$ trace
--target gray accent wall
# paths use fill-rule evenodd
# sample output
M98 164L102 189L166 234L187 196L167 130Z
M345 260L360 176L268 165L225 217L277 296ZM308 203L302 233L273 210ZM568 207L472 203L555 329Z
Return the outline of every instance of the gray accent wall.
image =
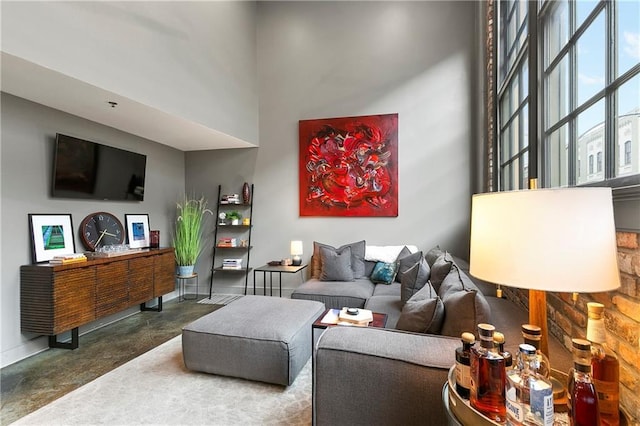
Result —
M255 184L251 265L257 266L289 256L289 241L303 240L305 262L309 261L314 240L337 246L362 239L373 245L414 244L425 251L438 244L462 257L467 258L471 195L475 187L475 162L472 158L478 139L476 135L477 77L480 68L476 54L476 11L480 4L473 2L258 2L258 36L260 148L186 153L186 187L208 196L214 204L218 184L223 184L223 193L240 191L244 180ZM386 113L399 113L399 215L395 218L300 217L298 202L298 120ZM217 274L214 280L214 292L240 292L245 280L233 276ZM210 252L204 253L198 266L201 279L209 281L211 264ZM285 295L299 284L300 277L283 275Z
M47 347L47 339L31 333L22 333L20 329L20 285L19 270L21 265L31 263L31 240L28 221L28 213L55 214L71 213L74 230L76 252L85 250L78 236L78 227L85 216L94 212L103 211L114 213L125 226L125 213L148 213L151 228L160 230L161 246L169 246L176 202L184 191L185 173L184 152L19 98L1 93L1 177L0 330L1 366L7 365ZM143 202L124 202L65 199L53 199L50 194L55 136L57 132L147 155L145 197ZM81 333L138 311L131 309L80 328ZM167 299L177 296L177 292L167 295Z

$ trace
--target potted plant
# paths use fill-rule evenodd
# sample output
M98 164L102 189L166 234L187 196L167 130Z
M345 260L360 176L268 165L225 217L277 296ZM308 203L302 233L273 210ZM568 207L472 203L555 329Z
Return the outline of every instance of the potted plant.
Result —
M185 195L182 201L177 204L177 213L173 241L176 262L178 266L178 276L192 276L195 263L203 248L203 223L205 214L212 214L212 211L207 208L207 201L202 197L198 199L190 198Z
M226 219L230 220L232 226L233 225L239 225L242 218L242 216L239 212L235 211L227 212Z

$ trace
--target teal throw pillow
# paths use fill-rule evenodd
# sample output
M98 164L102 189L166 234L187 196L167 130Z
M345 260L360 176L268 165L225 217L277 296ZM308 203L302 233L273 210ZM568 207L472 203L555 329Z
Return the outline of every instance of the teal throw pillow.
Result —
M375 283L385 284L389 285L393 283L398 270L398 266L397 262L389 263L381 262L377 262L375 266L371 275L371 281Z

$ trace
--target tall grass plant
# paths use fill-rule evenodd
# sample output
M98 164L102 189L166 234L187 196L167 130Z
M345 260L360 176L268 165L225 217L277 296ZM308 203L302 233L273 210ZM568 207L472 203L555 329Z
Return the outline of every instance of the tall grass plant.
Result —
M177 214L173 244L175 251L175 258L178 266L189 266L195 264L203 248L203 225L206 214L213 214L211 210L207 208L207 202L204 197L198 199L185 195L183 200L177 204Z

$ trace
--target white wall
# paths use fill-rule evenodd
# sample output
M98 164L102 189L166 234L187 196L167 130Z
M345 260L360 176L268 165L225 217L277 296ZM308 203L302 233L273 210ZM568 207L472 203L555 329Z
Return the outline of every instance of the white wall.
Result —
M258 143L257 115L255 2L243 1L181 2L130 2L2 1L2 47L3 51L160 110L204 125L221 132L252 143Z
M4 366L48 347L47 339L32 333L22 333L20 329L20 266L31 263L31 241L28 222L28 213L72 213L76 251L84 250L77 231L82 219L91 212L106 211L114 214L125 224L125 213L149 213L151 228L160 230L162 247L170 245L169 236L175 213L175 203L184 189L184 153L180 151L19 98L2 93L0 100L2 116L1 129L1 211L0 220L2 230L0 263L0 365ZM145 194L144 202L126 202L56 199L51 198L50 194L55 136L57 132L71 135L147 155ZM81 333L137 310L132 309L79 328ZM166 298L173 298L176 294L169 294Z
M475 168L472 156L476 142L475 127L476 86L478 67L476 60L475 18L477 2L258 2L258 71L260 102L260 148L256 150L239 150L186 153L186 184L215 200L217 184L224 184L223 192L239 192L243 181L253 182L256 187L254 217L252 267L288 256L290 239L304 240L304 260L308 261L314 240L336 245L364 239L371 244L414 244L426 250L437 244L467 258L470 208ZM399 216L395 218L300 218L298 212L298 120L303 119L390 113L399 113ZM239 279L220 279L216 276L215 291L238 291L245 281ZM210 259L204 256L198 266L201 277L209 277ZM299 284L299 277L284 276L284 285L290 290Z

